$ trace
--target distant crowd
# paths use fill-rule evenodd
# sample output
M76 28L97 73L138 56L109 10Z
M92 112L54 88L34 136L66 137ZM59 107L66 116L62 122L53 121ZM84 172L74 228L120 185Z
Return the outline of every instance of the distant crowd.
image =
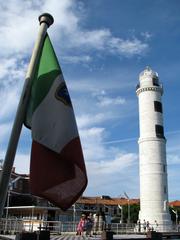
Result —
M138 232L144 231L142 232L153 231L157 231L158 229L158 224L156 220L155 220L154 224L150 224L149 221L145 221L145 219L144 219L142 224L140 220L137 221L137 226Z

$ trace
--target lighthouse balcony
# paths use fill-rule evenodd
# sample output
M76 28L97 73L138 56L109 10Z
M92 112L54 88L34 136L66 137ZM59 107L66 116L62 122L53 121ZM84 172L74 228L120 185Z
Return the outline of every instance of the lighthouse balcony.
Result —
M162 84L159 84L158 82L155 81L153 81L152 86L160 87L162 90L163 87ZM141 86L141 84L139 83L136 85L136 90L138 90L139 88L141 88L141 87L145 87L145 86ZM150 88L150 85L149 85ZM147 87L147 86L146 87Z

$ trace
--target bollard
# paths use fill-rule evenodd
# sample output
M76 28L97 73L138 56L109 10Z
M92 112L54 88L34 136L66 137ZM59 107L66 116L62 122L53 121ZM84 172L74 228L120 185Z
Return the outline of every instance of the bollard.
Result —
M17 233L16 236L15 240L37 240L37 236L36 232L32 232L32 233L27 232L25 233Z
M147 238L154 240L162 240L162 233L157 232L153 231L148 231L147 234Z
M113 232L111 231L103 231L101 235L101 240L113 240Z
M42 230L44 231L40 231L38 240L50 240L50 231Z

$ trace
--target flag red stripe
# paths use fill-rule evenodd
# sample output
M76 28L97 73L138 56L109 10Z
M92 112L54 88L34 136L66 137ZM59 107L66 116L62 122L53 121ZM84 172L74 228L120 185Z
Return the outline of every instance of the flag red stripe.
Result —
M42 197L46 198L50 201L64 210L70 207L81 195L85 189L87 185L87 178L86 171L79 136L68 143L59 154L53 151L34 141L33 140L32 147L31 156L30 177L31 179L30 186L32 194Z

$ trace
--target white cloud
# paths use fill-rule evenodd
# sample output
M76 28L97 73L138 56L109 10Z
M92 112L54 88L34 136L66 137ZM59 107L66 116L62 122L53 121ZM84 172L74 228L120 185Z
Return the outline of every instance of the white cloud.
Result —
M0 139L0 143L2 143L4 139L5 137L6 139L7 135L9 135L10 132L12 127L12 123L3 123L1 124L0 125L0 135L1 135Z
M0 113L2 121L0 135L2 140L9 132L9 119L16 109L18 98L25 76L25 72L37 33L39 27L37 19L42 12L49 12L54 16L55 22L53 26L48 30L56 50L60 50L64 62L92 64L94 50L97 55L106 55L131 56L144 54L148 48L148 44L136 38L123 39L122 36L114 36L110 29L104 27L100 27L95 29L88 29L81 21L86 17L85 10L81 2L70 0L46 0L34 1L11 0L7 3L3 2L0 3L1 14L0 19L1 26L0 31L1 36L0 43L1 52L0 53L1 61L0 66L1 76L0 91L2 99ZM120 97L108 97L106 91L108 89L124 88L129 82L125 81L117 86L117 82L120 76L114 73L112 81L112 77L102 86L102 81L97 82L97 78L92 79L80 79L76 82L72 82L71 88L80 92L80 90L92 93L101 92L99 99L98 95L90 96L93 104L90 107L90 100L86 97L86 112L80 112L77 118L85 159L87 164L89 179L89 189L93 186L95 180L101 184L99 190L104 186L104 182L112 182L111 188L116 185L120 175L124 173L124 169L129 172L133 167L137 158L136 154L124 152L119 148L104 144L109 132L103 125L116 117L116 113L107 110L100 112L94 108L98 98L100 107L126 104L126 100ZM18 172L28 172L29 166L29 159L30 153L26 153L25 146L30 150L27 146L31 141L22 136L21 153L17 152L15 163ZM121 73L124 78L130 75ZM4 153L0 152L1 158L4 158Z
M29 1L28 1L9 0L8 4L1 3L0 7L1 11L1 15L0 22L1 22L0 35L3 36L0 40L1 55L9 56L13 53L22 53L26 51L32 47L33 40L36 32L37 17L38 13L35 6Z
M142 32L141 35L147 40L151 39L153 35L147 31L146 32Z
M17 55L13 57L2 58L0 62L0 70L1 74L0 76L1 82L0 89L3 87L9 87L13 85L15 85L18 83L15 81L21 80L22 82L25 77L25 69L27 68L27 64L23 60L21 55Z
M124 98L118 97L114 98L106 97L99 97L99 102L97 104L102 107L105 107L113 105L121 105L125 104L126 100Z
M0 121L3 121L8 118L12 116L13 112L14 113L18 103L19 97L18 92L17 94L17 90L13 85L13 89L8 89L6 88L2 90L4 91L0 91L1 95L1 104L0 113L1 119Z
M180 155L174 154L168 154L168 160L167 158L168 165L178 165L176 164L180 165Z
M137 159L137 155L132 153L128 153L122 154L120 153L115 156L111 156L115 158L113 159L108 159L108 161L92 162L88 163L89 167L89 174L96 175L108 175L120 173L123 170L133 165Z
M87 55L83 55L79 56L65 56L61 57L61 58L64 63L75 63L73 64L79 63L84 64L88 63L92 61L92 57L91 57Z
M108 131L104 128L93 128L95 127L81 130L80 131L81 140L83 148L84 156L87 168L88 179L88 187L85 193L86 195L90 194L94 194L94 190L98 194L102 195L106 193L109 194L111 191L111 195L117 195L121 192L123 192L123 188L135 195L133 196L138 196L138 185L137 183L139 179L133 177L138 175L137 174L138 169L137 164L137 153L132 153L122 152L121 148L117 147L113 147L110 145L104 145L103 143L105 139ZM128 188L127 186L127 182L132 182Z
M140 40L136 38L134 39L124 39L112 37L113 38L110 38L108 43L109 47L109 50L113 53L121 55L129 56L138 55L144 54L146 52L148 48L148 44L146 43L144 43Z
M108 113L98 113L93 115L91 114L82 114L81 116L77 116L76 118L79 129L80 128L88 127L93 125L101 123L113 118L114 116L113 117L110 113L106 112Z
M34 1L11 0L6 4L1 3L0 8L2 14L0 18L1 25L0 32L1 36L3 36L0 40L1 55L5 56L17 53L23 54L29 52L36 38L38 25L37 18L41 12L49 12L53 15L55 20L54 29L52 32L53 37L63 46L62 50L68 49L79 48L79 55L83 47L83 52L87 47L87 51L95 49L96 50L103 51L107 54L109 53L119 55L130 56L143 54L148 49L148 45L136 38L128 39L122 39L121 37L113 36L110 30L111 29L103 28L89 30L81 26L81 21L85 15L81 14L84 10L81 3L76 3L71 0L60 0L62 1L54 0L50 1L46 0L40 2L40 4L34 2Z
M105 50L106 46L106 44L111 38L111 33L109 29L102 29L89 31L87 30L79 30L77 27L76 32L72 33L75 35L76 35L75 42L73 39L73 42L71 44L75 46L81 46L83 45L89 48L93 48L101 50Z
M29 152L25 154L23 153L17 153L15 159L14 165L16 168L18 173L29 173L30 159L30 152Z
M54 26L57 28L61 29L61 33L65 33L70 34L74 31L76 31L76 29L79 23L80 19L80 17L76 9L78 8L79 4L78 2L74 2L73 0L64 0L58 1L60 0L53 0L49 1L47 0L43 0L41 6L42 12L48 12L52 14L54 18L55 22Z

